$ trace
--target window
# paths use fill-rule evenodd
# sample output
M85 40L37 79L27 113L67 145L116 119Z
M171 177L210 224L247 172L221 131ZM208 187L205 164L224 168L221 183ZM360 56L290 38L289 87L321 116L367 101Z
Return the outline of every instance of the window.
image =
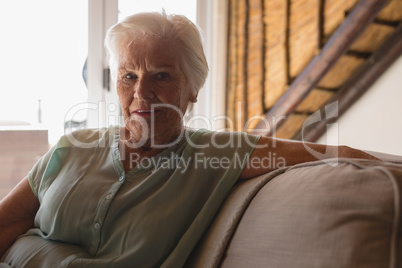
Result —
M47 0L13 0L13 1L0 1L0 23L2 39L0 46L0 57L2 61L0 68L1 77L0 88L0 126L2 130L13 129L43 129L48 130L50 144L54 144L64 132L64 119L68 110L77 103L86 101L88 93L82 73L87 55L88 37L87 25L88 17L87 1L79 0L65 0L61 1ZM77 113L77 120L86 120L84 115L81 119Z
M44 154L49 148L49 144L54 144L64 132L64 119L69 110L78 103L86 102L88 93L83 77L83 68L87 57L88 37L88 2L81 0L14 0L12 1L0 1L0 31L1 35L0 50L1 63L0 68L1 77L0 86L0 199L4 197L27 173L40 156ZM86 114L77 113L75 119L86 121Z

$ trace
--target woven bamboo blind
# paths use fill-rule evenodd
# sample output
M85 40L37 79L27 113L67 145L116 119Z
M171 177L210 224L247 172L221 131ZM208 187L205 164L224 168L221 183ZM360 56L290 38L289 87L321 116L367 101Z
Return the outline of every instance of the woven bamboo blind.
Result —
M233 123L227 126L230 130L249 131L254 128L265 113L276 103L292 82L315 56L319 54L324 44L359 0L229 0L228 70L227 75L227 114ZM298 132L306 118L326 104L336 92L345 82L364 62L367 58L395 28L385 25L373 23L351 47L351 52L344 55L338 61L303 101L296 108L294 114L290 115L282 126L276 133L279 138L291 138ZM391 0L378 17L379 19L396 21L401 19L401 0Z

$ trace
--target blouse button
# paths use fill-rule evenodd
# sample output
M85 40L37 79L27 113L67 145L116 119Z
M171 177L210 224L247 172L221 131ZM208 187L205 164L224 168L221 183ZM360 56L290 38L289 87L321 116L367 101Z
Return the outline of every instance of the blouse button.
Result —
M99 224L98 222L94 224L94 229L98 230L100 227L100 222Z
M124 180L124 176L121 176L119 179L119 181L123 181Z
M112 194L108 194L106 197L107 200L109 200L114 196Z

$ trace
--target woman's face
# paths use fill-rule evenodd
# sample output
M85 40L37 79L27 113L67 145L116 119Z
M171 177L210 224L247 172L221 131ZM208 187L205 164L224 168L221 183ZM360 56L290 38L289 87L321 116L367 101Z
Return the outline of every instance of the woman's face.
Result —
M188 103L196 96L190 96L191 92L187 81L181 69L179 58L180 54L179 45L175 40L167 38L159 38L147 35L137 37L129 43L123 44L120 53L117 80L117 91L122 109L126 129L129 130L131 137L135 142L153 139L156 144L166 144L174 139L179 135L183 128L182 118L187 108Z

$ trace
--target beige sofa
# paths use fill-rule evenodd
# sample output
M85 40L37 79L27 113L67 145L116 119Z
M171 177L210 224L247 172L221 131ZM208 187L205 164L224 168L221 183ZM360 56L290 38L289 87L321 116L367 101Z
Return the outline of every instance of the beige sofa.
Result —
M330 160L326 163L319 161L286 168L237 184L210 226L207 232L189 258L186 267L219 267L242 268L265 267L280 268L347 267L354 268L402 267L402 157L377 154L388 162L351 159Z

